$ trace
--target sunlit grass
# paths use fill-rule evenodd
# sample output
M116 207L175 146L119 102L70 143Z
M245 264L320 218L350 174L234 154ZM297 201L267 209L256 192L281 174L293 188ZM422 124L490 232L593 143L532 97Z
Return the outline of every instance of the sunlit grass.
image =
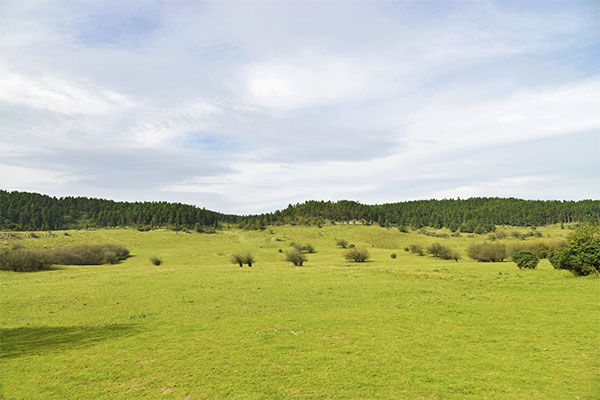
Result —
M484 236L436 238L372 226L339 225L322 227L272 227L272 232L228 230L215 234L190 234L167 231L138 232L132 229L95 230L17 241L28 247L52 247L83 243L116 243L126 246L134 256L118 264L98 266L64 266L36 273L0 272L2 351L0 378L5 398L47 399L218 398L283 398L564 399L597 399L600 392L599 374L600 278L574 278L566 271L553 270L546 259L534 270L519 270L514 263L475 263L464 255L469 243L484 241ZM425 246L438 241L463 253L459 262L416 256L403 250L412 243ZM288 250L291 241L316 247L303 267L293 267L277 249ZM343 259L343 250L334 244L337 237L370 251L371 259L365 263L353 263ZM250 251L257 259L252 269L231 264L230 255ZM556 227L538 228L546 237L561 238L569 232ZM149 261L152 256L163 259L159 267Z

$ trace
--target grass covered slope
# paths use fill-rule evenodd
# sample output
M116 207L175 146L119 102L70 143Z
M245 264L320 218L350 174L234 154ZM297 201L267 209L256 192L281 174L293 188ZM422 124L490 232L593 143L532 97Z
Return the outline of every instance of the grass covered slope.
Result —
M5 398L52 399L77 398L129 399L134 398L311 398L536 399L597 398L599 391L599 278L575 278L567 271L553 269L545 259L536 270L519 270L513 262L475 263L465 256L466 245L484 240L462 236L442 239L380 227L343 225L322 227L275 227L271 232L228 230L215 234L189 234L166 231L139 232L132 229L72 231L70 235L18 241L28 247L54 247L86 243L117 243L130 249L133 256L119 264L98 266L68 266L35 273L0 272L2 392ZM417 256L402 250L410 244L426 245L437 241L461 251L461 262ZM277 249L288 250L291 241L316 247L303 267L293 267ZM343 250L334 245L337 237L370 251L372 259L365 263L351 263L342 258ZM251 251L257 262L250 268L230 264L232 253ZM567 230L538 228L545 236L562 237ZM164 263L155 267L149 260L151 256L161 257ZM516 238L498 241L516 244Z

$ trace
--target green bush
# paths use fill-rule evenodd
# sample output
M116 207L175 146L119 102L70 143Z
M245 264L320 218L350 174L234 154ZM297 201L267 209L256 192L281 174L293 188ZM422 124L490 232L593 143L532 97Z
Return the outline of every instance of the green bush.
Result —
M424 254L424 250L421 245L411 244L409 247L410 252L411 252L420 256L423 256Z
M567 240L570 247L555 250L549 254L550 261L555 268L570 270L576 276L583 276L600 273L600 225L585 225L576 228L576 230L569 234Z
M162 264L162 259L154 256L149 258L151 259L150 260L153 265L158 266Z
M253 267L252 266L255 261L255 259L254 257L251 253L247 252L243 257L243 262L247 264L249 267Z
M48 259L51 264L72 265L92 265L113 264L125 259L129 256L129 250L121 246L113 244L103 244L99 245L80 245L58 248L49 251Z
M238 264L240 268L243 267L244 261L244 256L240 254L233 254L230 258L230 262L234 264Z
M70 265L98 265L111 263L112 264L125 259L129 256L129 250L121 246L113 244L105 244L103 245L81 245L65 247L53 249L32 249L18 248L11 250L6 250L0 253L0 269L18 271L33 271L48 268L51 264Z
M307 261L308 259L305 254L303 254L301 250L296 249L292 249L294 250L286 251L285 256L285 260L293 263L294 266L303 266L303 263Z
M495 243L483 243L479 244L472 244L468 246L467 251L468 256L473 259L477 261L484 262L500 262L504 260L507 256L507 250L505 244Z
M563 248L567 246L566 242L562 240L558 241L545 241L538 240L534 241L522 241L515 243L510 246L510 251L511 257L514 253L522 251L526 251L534 253L538 258L542 259L547 257L550 252L554 250L559 248Z
M347 250L344 254L344 256L347 260L357 262L363 262L367 261L370 256L367 250L365 249L354 248Z
M308 243L303 246L302 246L301 250L307 253L315 253L316 251L314 247L309 243Z
M392 253L391 255L390 253L390 257L393 259L396 259L397 257L396 253Z
M21 248L16 248L18 249L0 251L0 269L5 270L21 272L28 272L46 269L52 264L48 261L46 252L41 250L37 250Z
M535 253L528 251L517 251L512 256L513 261L517 264L518 268L523 269L535 269L539 262L539 258Z
M336 245L342 248L346 248L348 245L348 241L344 239L336 239Z
M429 246L427 250L432 256L443 259L448 260L452 260L458 261L460 258L460 254L456 251L449 247L438 243L434 243Z

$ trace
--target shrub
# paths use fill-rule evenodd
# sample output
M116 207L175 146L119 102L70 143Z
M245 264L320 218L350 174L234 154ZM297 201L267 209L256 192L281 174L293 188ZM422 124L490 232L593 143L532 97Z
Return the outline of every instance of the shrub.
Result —
M404 225L399 225L398 228L399 231L403 233L408 233L408 228Z
M367 250L366 249L352 248L354 249L350 249L345 252L344 256L347 260L357 262L365 262L370 256Z
M390 254L390 256L392 259L396 259L397 257L398 256L394 253Z
M98 265L110 263L113 264L128 257L130 251L121 246L113 244L106 244L104 245L81 245L52 249L42 249L36 250L32 249L18 248L14 250L10 250L0 253L0 269L19 271L33 271L47 268L50 264L75 265Z
M471 244L467 249L467 253L469 257L477 261L484 262L500 262L504 260L507 256L507 250L505 244L495 243L483 243L481 244Z
M296 249L292 249L294 250L287 251L285 254L285 260L293 263L293 265L298 266L302 266L304 262L306 262L308 259L304 253L303 255L302 251Z
M114 244L106 244L102 245L80 245L58 248L49 251L48 258L51 264L72 265L92 265L113 264L125 259L129 256L129 250L121 246Z
M308 243L303 246L302 246L301 250L307 253L315 253L316 251L314 247L309 243Z
M336 239L336 245L341 247L342 248L346 249L348 245L348 241L344 239Z
M535 269L539 262L539 258L535 253L528 251L518 251L512 255L512 259L517 265L521 269Z
M548 258L550 262L555 269L568 269L568 266L572 263L570 259L572 254L569 248L560 248L552 251L548 254Z
M433 243L428 247L427 251L435 257L447 260L455 259L453 260L458 261L460 258L460 254L456 251L449 247L438 243Z
M243 262L247 264L249 267L253 267L252 266L255 261L255 259L253 255L250 254L252 253L247 252L243 257Z
M233 254L230 259L231 263L236 264L238 264L240 268L243 267L244 262L244 258L243 255L237 254Z
M517 252L522 251L526 251L534 253L538 258L542 259L547 257L550 252L558 248L563 248L567 246L567 243L564 241L523 241L518 243L514 243L510 248L510 254L512 255Z
M21 272L28 272L46 269L52 264L47 260L46 251L21 248L16 248L18 249L0 251L0 269L5 270Z
M404 250L405 252L409 252L410 250L410 248L409 247L405 247Z
M420 256L423 256L424 254L424 250L421 245L411 244L409 247L410 251L414 254L416 254Z
M568 248L554 250L549 256L550 261L555 268L566 269L570 271L576 276L583 276L595 273L600 273L600 226L596 225L579 226L567 238L569 246Z
M154 256L150 257L150 260L153 265L158 266L162 264L162 259Z

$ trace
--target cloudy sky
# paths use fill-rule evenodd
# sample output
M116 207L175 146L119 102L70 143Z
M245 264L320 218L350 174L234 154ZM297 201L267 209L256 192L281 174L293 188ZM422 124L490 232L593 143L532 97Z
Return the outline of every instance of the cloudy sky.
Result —
M125 200L164 200L190 203L225 212L246 213L269 211L309 199L349 199L373 203L429 198L493 196L545 199L600 199L600 0L487 1L417 0L385 1L322 0L236 1L54 1L4 0L0 2L0 189L43 192L55 196L78 195Z

